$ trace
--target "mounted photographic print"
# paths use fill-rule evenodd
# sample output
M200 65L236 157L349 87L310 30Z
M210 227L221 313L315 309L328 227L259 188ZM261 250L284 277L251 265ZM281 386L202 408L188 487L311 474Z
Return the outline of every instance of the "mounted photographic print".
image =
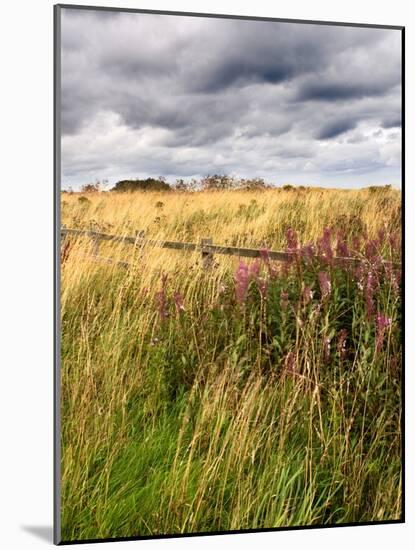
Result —
M403 139L403 27L383 26L61 5L55 7L55 173L56 221L55 500L55 543L68 543L403 522L403 283L402 279Z

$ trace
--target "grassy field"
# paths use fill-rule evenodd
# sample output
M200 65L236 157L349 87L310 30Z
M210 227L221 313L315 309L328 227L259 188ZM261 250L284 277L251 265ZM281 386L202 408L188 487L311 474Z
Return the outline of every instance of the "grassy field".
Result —
M261 192L129 193L62 194L62 223L67 226L130 235L145 229L146 236L194 242L210 236L214 243L264 248L261 259L247 261L218 255L210 265L201 262L200 254L146 247L134 248L119 244L102 244L101 256L127 260L134 265L127 269L90 260L91 240L81 238L68 240L63 244L61 303L62 325L61 415L62 421L62 538L66 540L213 531L400 519L401 515L401 404L400 195L399 191L271 190ZM265 249L292 251L293 261L283 264L269 261ZM338 265L332 259L334 255L360 257L362 263Z

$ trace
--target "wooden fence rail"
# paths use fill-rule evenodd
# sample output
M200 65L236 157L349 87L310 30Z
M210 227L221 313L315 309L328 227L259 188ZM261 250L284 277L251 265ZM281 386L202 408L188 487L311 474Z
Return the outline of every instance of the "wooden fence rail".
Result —
M92 230L83 230L66 228L64 225L61 229L61 236L67 236L71 235L78 236L86 236L91 238L93 247L93 256L98 257L100 241L112 241L139 246L147 244L151 246L175 250L194 251L200 251L204 262L210 262L215 254L229 255L250 258L257 258L266 254L269 259L280 261L289 261L297 254L295 253L276 251L265 249L257 249L214 244L211 238L202 239L200 243L193 243L163 240L146 239L144 231L137 231L135 236L127 236L113 235ZM332 261L337 264L366 262L365 258L343 257L334 257ZM127 262L117 262L126 266L131 265ZM103 259L106 261L112 261L109 259Z

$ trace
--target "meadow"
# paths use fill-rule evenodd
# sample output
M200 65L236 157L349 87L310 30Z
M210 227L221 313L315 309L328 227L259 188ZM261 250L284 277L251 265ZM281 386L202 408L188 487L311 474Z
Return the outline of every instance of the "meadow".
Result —
M208 237L216 244L260 248L262 257L251 260L215 255L210 263L202 261L199 253L107 242L101 245L100 256L129 261L128 269L91 259L91 239L70 237L61 246L61 352L62 540L71 540L368 522L402 518L401 421L402 344L401 339L401 193L392 189L336 190L311 189L297 190L268 189L263 191L133 192L62 193L62 223L70 228L89 229L120 235L144 231L147 238L195 242ZM288 251L293 258L285 263L270 261L266 250ZM335 256L358 258L354 262L334 260Z

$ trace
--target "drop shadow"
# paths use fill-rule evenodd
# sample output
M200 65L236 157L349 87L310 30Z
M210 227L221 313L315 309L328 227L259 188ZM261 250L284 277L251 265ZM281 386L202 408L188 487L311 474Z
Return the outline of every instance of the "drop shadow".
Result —
M26 526L21 526L21 529L27 532L40 539L49 543L53 543L53 526L41 526L37 525L29 526L24 525Z

